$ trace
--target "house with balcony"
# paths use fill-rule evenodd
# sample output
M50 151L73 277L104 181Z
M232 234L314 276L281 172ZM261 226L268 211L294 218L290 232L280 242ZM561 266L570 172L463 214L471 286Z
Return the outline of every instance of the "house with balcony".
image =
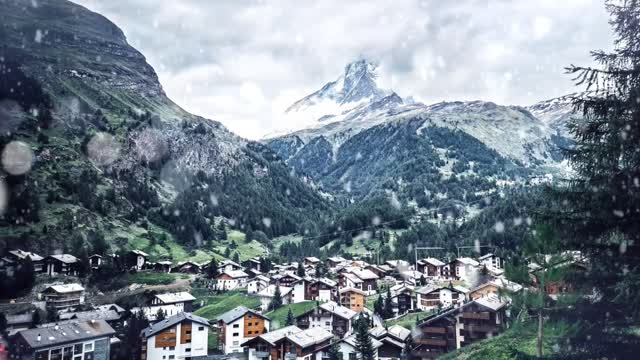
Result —
M261 311L265 312L268 310L269 306L275 295L277 289L279 288L280 293L282 300L283 305L289 304L293 303L294 296L293 292L293 288L275 285L271 284L257 294L260 299L261 305Z
M327 350L333 337L332 333L321 328L312 328L304 330L294 326L288 326L269 333L261 335L245 342L243 345L248 348L248 360L320 360L324 358Z
M18 263L22 262L28 259L33 263L34 272L39 273L43 272L44 268L44 258L36 253L24 251L19 249L15 250L7 251L7 257L12 260Z
M454 286L450 282L449 286L429 285L416 289L416 304L418 308L424 311L432 310L438 308L445 308L451 306L456 306L464 302L465 298L466 290L460 287Z
M244 343L253 338L269 333L270 325L270 319L256 311L240 306L227 312L216 319L216 322L219 330L218 339L219 350L226 354L243 352Z
M415 347L413 355L425 359L434 359L445 353L455 350L481 340L493 337L501 333L505 325L505 310L507 302L492 296L478 299L468 302L458 307L447 309L435 315L430 316L418 325L419 335L414 338Z
M209 320L189 313L184 312L172 316L151 325L142 331L142 343L141 360L168 359L189 359L207 355L208 351L208 342Z
M340 340L338 344L339 350L342 356L342 360L356 360L361 359L357 349L356 335L351 335L347 337ZM374 353L373 356L373 360L379 360L379 348L383 345L382 342L371 336L371 340Z
M75 309L85 302L85 289L79 284L73 283L75 284L53 285L48 287L43 290L41 294L42 297L45 302L47 308L58 312L63 311L70 311Z
M322 303L315 307L296 317L296 323L301 329L317 328L321 328L334 334L339 337L347 336L353 331L352 323L358 318L359 313L332 301L330 302Z
M335 300L337 293L337 283L331 279L325 278L319 279L309 279L306 283L305 300L313 300L317 301L324 302Z
M176 292L170 293L156 294L151 300L149 305L141 307L132 308L131 313L142 312L147 319L151 321L155 320L159 310L162 310L167 317L175 315L184 312L191 312L193 308L193 303L196 299L189 292Z
M341 305L350 309L358 313L362 311L366 306L366 293L361 290L354 288L351 287L347 288L342 288L339 290L340 302Z
M226 270L226 269L217 275L215 287L219 290L230 290L246 286L249 276L248 274L241 270Z
M51 276L58 275L78 275L79 260L75 256L68 254L56 254L47 256L44 260L44 270L47 274Z
M446 264L443 262L435 258L426 258L424 259L418 260L416 270L421 273L428 277L438 277L442 276L443 268Z

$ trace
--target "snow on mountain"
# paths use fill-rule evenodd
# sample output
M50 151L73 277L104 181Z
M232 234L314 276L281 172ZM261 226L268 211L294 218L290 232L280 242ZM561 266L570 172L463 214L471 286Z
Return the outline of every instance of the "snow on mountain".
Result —
M321 136L331 144L336 153L342 144L351 137L371 127L390 122L402 122L418 118L426 120L425 126L437 126L460 130L474 137L503 156L527 165L557 162L558 155L554 137L566 135L564 124L571 115L566 103L559 100L543 102L527 108L515 106L504 106L485 101L445 102L429 105L416 102L409 97L405 100L393 92L380 89L376 83L375 66L365 60L360 60L346 66L345 73L336 80L327 84L317 91L296 102L287 110L288 114L295 113L300 119L299 124L307 123L306 127L279 138L296 138L296 147L300 148L299 140L306 144Z

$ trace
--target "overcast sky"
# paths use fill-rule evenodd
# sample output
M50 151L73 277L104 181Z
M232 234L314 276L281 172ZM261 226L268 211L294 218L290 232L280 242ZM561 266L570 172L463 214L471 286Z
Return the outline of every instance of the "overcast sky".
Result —
M589 0L481 1L402 0L362 1L325 0L319 1L285 0L280 1L232 0L76 0L81 4L106 16L124 30L130 44L140 50L155 69L166 92L175 101L190 112L220 121L233 131L245 137L256 139L274 130L284 127L282 113L290 104L339 76L348 62L364 57L379 63L380 87L393 89L401 96L411 96L427 104L447 100L488 100L503 104L526 105L574 91L570 77L562 73L564 66L571 64L590 64L589 50L611 48L611 35L602 1Z

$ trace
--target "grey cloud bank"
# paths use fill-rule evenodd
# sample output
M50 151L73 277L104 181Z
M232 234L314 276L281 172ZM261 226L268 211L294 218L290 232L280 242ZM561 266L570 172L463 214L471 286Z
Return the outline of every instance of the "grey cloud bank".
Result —
M78 0L81 4L108 17L124 30L130 43L141 51L156 70L168 95L181 106L194 113L220 121L233 131L244 137L255 139L284 126L282 114L289 105L340 75L347 63L357 58L365 57L380 63L379 80L381 86L426 103L444 101L483 99L503 104L525 105L575 91L569 76L563 74L563 68L571 63L590 64L589 50L611 47L611 35L603 2L590 0L490 1L292 1L108 0Z

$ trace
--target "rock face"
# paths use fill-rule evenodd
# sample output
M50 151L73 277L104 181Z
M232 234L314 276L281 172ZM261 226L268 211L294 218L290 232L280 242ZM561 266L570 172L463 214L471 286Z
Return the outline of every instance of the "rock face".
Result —
M364 60L347 65L344 75L293 104L287 112L296 112L300 116L309 110L309 119L318 119L311 126L265 141L269 146L298 171L312 175L315 180L338 190L347 182L371 185L378 188L391 179L398 180L398 176L383 170L372 173L366 170L397 168L399 160L391 155L400 152L409 157L416 143L408 137L419 139L426 152L439 154L426 166L442 174L451 174L452 170L461 170L467 176L479 176L478 170L493 180L499 179L513 181L516 173L498 168L496 164L509 164L510 169L519 168L518 177L544 166L556 166L561 160L558 146L567 143L564 121L571 115L565 106L557 102L542 103L528 108L499 105L486 101L446 102L429 105L415 102L410 97L407 102L394 92L380 89L375 82L374 68ZM466 153L469 147L489 156L481 161L471 160L473 153L463 159L448 158L451 152ZM466 143L451 142L446 148L435 145L442 139L433 139L436 135L460 139L465 138ZM322 113L327 107L318 106L331 100L341 111ZM375 144L386 149L389 138L394 138L395 142L388 152L382 153L370 145ZM368 162L361 170L357 161ZM369 174L363 180L359 170ZM482 164L494 163L481 171ZM346 93L362 94L351 98ZM363 81L346 81L350 78L357 78ZM471 161L463 167L460 161ZM379 154L371 159L371 153Z
M42 197L47 194L51 201L39 205L40 220L49 223L49 238L62 244L73 230L58 226L67 212L77 219L79 213L98 230L109 230L108 238L116 228L134 226L121 220L152 222L158 231L175 236L193 237L200 246L215 215L235 219L235 225L261 229L272 235L297 231L294 224L302 222L316 210L329 205L314 189L290 174L286 166L264 145L247 141L235 135L218 122L193 115L180 108L166 96L153 69L142 54L128 44L122 31L105 17L65 0L0 0L3 20L0 24L0 70L12 79L0 82L0 114L10 117L11 129L3 129L0 147L8 141L17 140L31 144L35 154L34 166L20 187L28 185ZM53 115L45 128L40 125L38 113L45 110ZM89 187L82 195L77 193L80 184L72 182L81 175ZM29 227L19 225L11 234L29 231ZM262 217L271 219L267 227ZM0 169L0 180L6 175ZM194 229L187 224L194 220Z

